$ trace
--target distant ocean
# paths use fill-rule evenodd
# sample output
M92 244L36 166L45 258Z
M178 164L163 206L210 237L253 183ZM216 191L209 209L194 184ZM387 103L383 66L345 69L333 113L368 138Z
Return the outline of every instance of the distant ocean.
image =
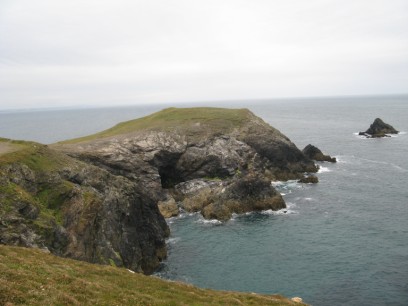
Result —
M297 99L245 101L174 105L170 106L196 106L247 107L290 138L301 149L310 143L338 159L336 164L320 163L319 183L315 185L301 184L292 181L273 183L283 195L288 207L287 211L254 213L236 216L222 225L215 221L205 221L197 214L187 214L168 220L172 234L168 242L169 256L157 273L161 277L188 282L206 288L264 293L279 293L289 297L299 296L312 305L408 305L408 134L408 96L368 97ZM0 112L0 137L30 140L49 143L90 134L107 128L119 122L143 116L170 105L67 110ZM364 139L355 134L367 129L377 116L403 132L395 137L380 139Z

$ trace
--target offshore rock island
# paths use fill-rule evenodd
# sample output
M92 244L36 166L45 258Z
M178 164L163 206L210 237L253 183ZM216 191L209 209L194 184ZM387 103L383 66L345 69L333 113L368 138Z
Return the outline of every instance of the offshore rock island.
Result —
M92 262L126 267L137 272L152 273L166 256L165 238L170 234L164 217L176 216L181 209L191 212L200 211L206 219L228 220L232 214L270 209L277 210L285 207L284 200L271 184L272 180L302 179L319 170L313 161L299 150L288 138L246 109L194 108L179 109L169 108L146 117L121 123L110 129L96 134L47 146L36 143L1 139L0 166L0 243L12 245L40 248L57 255Z
M380 118L376 118L372 124L370 126L365 132L359 132L360 137L361 136L365 136L367 138L375 138L390 137L389 134L398 134L399 132L392 126L386 123L381 119Z

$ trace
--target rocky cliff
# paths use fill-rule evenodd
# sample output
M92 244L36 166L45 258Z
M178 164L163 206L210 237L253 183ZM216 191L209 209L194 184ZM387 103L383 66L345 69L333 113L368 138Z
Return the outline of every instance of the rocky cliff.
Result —
M271 185L270 180L301 179L305 172L317 172L317 167L288 138L246 109L196 108L179 109L170 108L146 117L123 123L109 130L90 136L61 143L54 147L74 157L102 168L115 175L123 176L141 186L159 205L163 214L167 217L178 214L179 208L189 211L201 211L205 218L228 219L232 213L240 213L256 210L272 209L277 210L285 207L284 201Z
M166 255L165 238L169 235L169 230L157 207L156 202L147 195L141 186L123 176L114 175L105 170L69 157L38 143L19 142L2 139L1 142L14 150L0 156L0 243L5 244L41 248L58 255L87 261L128 267L133 270L148 273L152 272Z
M317 172L317 166L307 157L285 136L246 109L194 108L181 109L169 108L146 117L122 123L110 129L97 134L56 144L49 147L36 143L20 142L1 139L0 144L0 243L33 247L45 248L55 254L93 262L122 266L147 273L152 272L166 255L165 239L170 232L163 217L178 215L180 208L189 211L200 211L205 218L227 220L235 213L269 209L276 210L286 207L282 197L271 185L271 180L305 179L305 173ZM315 182L310 176L306 175L307 182Z

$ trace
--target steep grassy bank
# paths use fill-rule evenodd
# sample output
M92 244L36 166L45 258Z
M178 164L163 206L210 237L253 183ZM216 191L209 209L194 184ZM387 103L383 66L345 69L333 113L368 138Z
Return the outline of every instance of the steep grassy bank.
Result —
M230 292L201 289L182 283L165 281L157 278L129 272L128 270L114 267L97 265L58 257L44 253L40 250L6 246L0 245L0 305L7 305L303 305L275 295L271 296L246 293Z

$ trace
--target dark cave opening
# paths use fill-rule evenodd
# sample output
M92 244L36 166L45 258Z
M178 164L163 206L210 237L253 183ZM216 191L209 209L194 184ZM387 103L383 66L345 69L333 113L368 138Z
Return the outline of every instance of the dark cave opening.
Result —
M159 173L161 181L161 184L163 188L171 188L183 181L175 166L176 165L166 165L158 168Z

